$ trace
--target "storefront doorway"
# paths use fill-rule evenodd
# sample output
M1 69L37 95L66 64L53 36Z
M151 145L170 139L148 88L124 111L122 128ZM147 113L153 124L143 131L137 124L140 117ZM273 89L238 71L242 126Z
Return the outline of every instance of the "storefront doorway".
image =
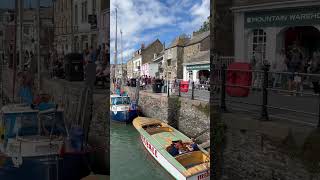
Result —
M210 71L208 70L199 70L198 73L198 77L200 84L205 84L206 82L210 76Z
M284 29L283 34L284 41L283 44L285 46L281 47L284 48L286 52L289 52L291 48L295 43L302 48L305 57L303 58L310 59L312 56L313 52L320 50L320 31L316 28L312 26L297 26L295 27L291 27Z

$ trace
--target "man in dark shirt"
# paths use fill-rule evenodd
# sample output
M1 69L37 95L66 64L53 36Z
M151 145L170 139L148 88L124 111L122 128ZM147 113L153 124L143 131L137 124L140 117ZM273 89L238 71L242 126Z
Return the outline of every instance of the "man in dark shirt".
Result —
M173 143L169 146L168 150L169 154L173 156L175 156L179 155L179 151L177 147L175 147L175 143Z

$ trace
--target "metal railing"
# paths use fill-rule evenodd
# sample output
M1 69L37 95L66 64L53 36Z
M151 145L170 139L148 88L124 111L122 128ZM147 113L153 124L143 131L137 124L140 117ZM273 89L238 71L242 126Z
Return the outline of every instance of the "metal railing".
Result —
M309 123L304 117L300 117L298 121L307 124L317 125L317 127L320 127L320 99L319 92L312 92L311 87L306 86L311 83L310 79L316 79L315 82L320 82L320 75L316 74L284 72L270 71L270 66L266 65L260 70L226 69L227 65L222 65L220 69L214 69L221 72L221 76L217 77L217 81L214 81L214 86L219 86L220 91L216 91L215 95L216 95L215 99L219 101L221 110L228 111L227 104L231 106L236 104L240 104L244 110L252 112L259 112L261 121L262 120L268 121L270 116L289 120L293 120L292 116L308 116L315 118L317 118L317 123ZM251 75L251 82L247 82L246 85L232 81L231 79L245 76L245 73L249 78ZM243 95L244 97L234 96L229 92L233 90L235 91L239 90L246 91L247 94ZM286 114L290 118L285 118L278 115ZM295 106L295 108L289 107L287 106ZM248 105L247 108L243 106Z
M196 100L209 101L210 95L210 87L209 82L205 83L201 83L189 82L188 85L183 85L182 82L188 82L181 79L179 79L174 82L174 80L172 80L168 82L164 80L161 84L150 83L143 84L145 83L140 83L140 90L142 90L151 93L159 93L166 94L167 97L173 96L177 96L187 98L194 100Z

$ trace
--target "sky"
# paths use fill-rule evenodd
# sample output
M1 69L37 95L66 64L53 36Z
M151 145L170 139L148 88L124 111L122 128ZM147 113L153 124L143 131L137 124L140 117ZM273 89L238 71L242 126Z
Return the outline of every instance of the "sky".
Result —
M0 8L14 8L15 4L15 0L0 0ZM37 0L24 0L24 5L25 7L29 7L30 2L32 7L36 7ZM52 0L40 0L40 5L43 6L47 6L51 4L52 2Z
M115 10L117 6L118 12L118 63L122 62L120 53L121 49L120 28L122 31L122 41L124 62L131 58L133 53L140 48L142 43L146 45L150 44L158 38L161 42L165 42L167 48L176 37L182 34L186 34L191 35L193 31L197 30L200 28L204 21L206 21L210 14L210 0L111 0L110 31L111 43L110 41L111 51L111 63L114 63L115 47Z

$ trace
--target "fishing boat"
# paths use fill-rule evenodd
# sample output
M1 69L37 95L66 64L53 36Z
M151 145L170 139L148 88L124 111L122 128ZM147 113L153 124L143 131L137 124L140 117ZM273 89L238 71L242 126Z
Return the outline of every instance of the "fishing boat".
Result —
M173 141L178 141L185 143L189 142L192 143L192 140L177 130L165 123L159 120L150 118L142 117L138 117L133 120L133 126L137 129L141 136L141 140L143 144L147 150L157 162L171 174L175 179L180 180L209 180L210 159L209 155L207 151L200 147L196 150L187 151L182 153L175 156L171 155L168 151L168 149L171 145Z
M59 155L64 142L65 130L63 119L63 114L62 110L57 110L56 108L40 111L36 109L32 109L29 105L23 104L12 104L1 107L0 132L0 153L11 159L14 167L18 167L21 166L24 160L30 160L38 159L43 161L46 160L50 161Z
M138 113L137 107L134 101L131 101L129 96L127 95L112 94L110 97L111 103L110 102L111 119L115 121L129 123L136 117L137 117Z

